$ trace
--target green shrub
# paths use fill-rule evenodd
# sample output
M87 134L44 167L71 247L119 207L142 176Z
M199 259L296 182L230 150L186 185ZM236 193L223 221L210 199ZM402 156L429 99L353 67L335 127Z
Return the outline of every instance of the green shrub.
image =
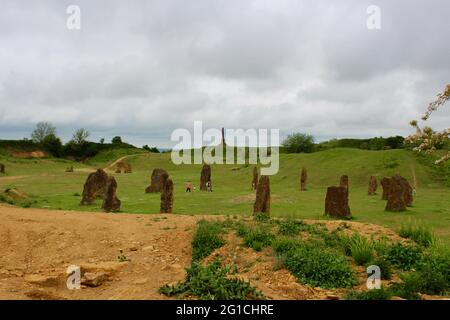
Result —
M355 233L350 238L348 244L350 253L352 257L358 265L363 265L369 262L373 257L373 247L371 241L364 237L360 235Z
M351 256L355 261L358 265L362 265L366 264L373 259L373 253L374 249L373 242L364 237L357 233L355 233L351 236L336 236L335 243L336 241L336 247L340 245L343 251L347 256Z
M223 231L222 223L218 222L204 220L200 220L197 225L197 229L192 241L192 260L197 261L202 259L206 257L210 254L216 249L222 247L225 243L221 235Z
M410 224L406 225L402 225L398 235L405 238L409 238L416 242L416 243L425 247L430 247L435 243L436 239L435 235L433 231L427 227L420 225L410 223Z
M420 248L413 246L404 246L399 243L394 243L396 244L391 245L388 251L387 259L392 265L401 269L402 270L409 270L413 268L420 260L422 256L422 252Z
M293 249L287 251L286 256L286 267L300 282L325 288L329 288L352 287L356 282L355 277L350 265L343 255L326 248L309 244L296 245Z
M386 257L381 256L376 258L371 262L370 261L370 265L375 265L379 267L380 269L381 275L381 279L386 280L390 280L392 277L392 266L390 262L386 259Z
M290 238L276 238L272 243L272 247L275 252L279 255L287 255L289 252L302 245L301 241Z
M352 290L348 292L346 296L346 300L390 300L392 296L392 293L387 289L382 286L380 289L373 289L366 291L354 291Z
M270 216L268 214L264 213L257 213L254 215L254 219L259 222L269 222L270 220Z
M249 228L246 233L244 237L244 245L248 247L250 247L257 251L261 251L262 249L271 245L274 238L275 238L273 234L269 233L271 232L265 228L261 226L256 226L258 227Z
M300 231L304 231L308 230L307 226L303 221L299 221L288 219L287 220L283 220L279 222L278 230L279 234L287 236L293 236L298 235Z
M187 272L185 280L174 285L165 285L160 288L159 292L168 296L178 295L182 297L193 296L203 300L235 300L258 299L264 299L263 295L259 291L243 280L229 277L231 267L221 266L220 260L216 259L207 266L203 266L195 261L190 267L186 269Z

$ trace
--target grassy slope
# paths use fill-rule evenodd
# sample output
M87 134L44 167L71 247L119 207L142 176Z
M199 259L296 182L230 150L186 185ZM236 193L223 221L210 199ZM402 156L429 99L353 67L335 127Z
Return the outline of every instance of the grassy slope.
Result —
M406 222L410 219L422 221L433 227L445 242L450 244L450 188L444 186L434 179L429 168L418 163L412 153L403 150L371 151L352 149L334 149L310 154L280 154L280 172L271 178L272 200L272 216L292 216L306 218L323 219L323 211L326 186L337 185L341 174L348 174L350 181L350 206L356 221L365 221L392 227L397 230L402 222ZM161 167L168 170L175 184L175 212L186 214L223 214L250 215L252 211L252 193L250 189L252 166L234 165L213 165L212 172L213 193L194 192L190 194L184 193L184 184L189 179L198 187L201 165L189 165L175 166L170 160L170 154L158 154L146 153L139 155L132 155L126 160L133 165L133 174L117 174L118 188L118 195L122 202L122 211L134 213L155 213L159 211L159 194L145 194L144 189L149 184L151 171L154 167ZM82 186L87 175L85 171L65 173L63 169L69 165L64 161L40 160L17 160L16 164L5 161L9 169L9 175L29 175L17 180L0 181L0 187L13 186L27 193L38 202L33 206L57 209L80 209L78 203L80 198L73 194L82 192ZM414 206L404 213L390 213L384 212L385 201L380 201L380 194L373 197L366 196L369 175L381 176L390 175L398 171L412 182L415 174L417 185L417 194ZM308 167L308 192L299 192L299 173L302 166ZM120 152L108 155L102 154L90 161L96 166L104 166L115 158L121 156ZM100 199L95 206L83 207L86 211L100 211ZM83 165L76 164L76 168L87 167Z

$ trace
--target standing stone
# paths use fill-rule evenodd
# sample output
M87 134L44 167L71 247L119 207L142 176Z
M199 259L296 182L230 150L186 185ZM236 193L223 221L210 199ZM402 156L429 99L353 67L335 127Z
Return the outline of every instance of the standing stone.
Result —
M259 176L258 172L258 168L255 166L253 169L252 187L252 190L256 190L256 189L258 185L258 180Z
M163 190L164 184L168 178L169 177L168 173L164 169L156 168L155 168L152 173L151 180L151 184L145 190L146 193L155 193L160 192Z
M0 173L4 174L5 172L5 165L0 163Z
M208 181L211 182L211 166L207 164L204 164L201 172L200 185L200 190L205 191L207 191L207 187L206 184Z
M371 176L369 182L368 195L375 195L376 193L377 187L378 185L377 180L375 176Z
M345 219L351 218L351 214L348 202L348 189L343 186L332 186L328 187L325 201L325 214L334 217L343 218L347 218Z
M413 189L405 177L399 176L403 189L403 199L405 203L406 206L412 206L413 200L413 194L412 196Z
M103 201L102 208L104 212L115 212L120 210L121 202L117 197L116 194L117 187L117 183L114 177L110 176L107 178L106 188Z
M128 174L131 173L132 173L132 168L130 164L125 163L124 166L124 173Z
M406 210L406 203L404 198L405 186L400 175L397 174L392 177L386 206L385 211L395 212L404 211Z
M82 205L86 205L93 204L98 196L103 196L105 192L108 176L103 169L97 169L97 171L90 174L89 175L84 185L81 203Z
M161 213L172 213L173 207L173 184L172 180L169 178L165 181L161 194L160 214Z
M225 135L225 130L222 126L222 145L225 146L226 146Z
M258 183L256 193L256 197L254 205L254 211L253 209L254 214L261 213L265 213L268 215L270 212L270 201L271 203L270 194L270 185L269 176L261 176Z
M349 185L349 179L347 175L342 175L340 179L340 187L345 187L348 191Z
M306 191L307 174L307 171L305 167L303 167L301 172L300 185L301 183L300 190L302 191Z
M382 190L383 188L382 196L381 200L387 200L389 195L392 182L391 178L385 177L381 180Z

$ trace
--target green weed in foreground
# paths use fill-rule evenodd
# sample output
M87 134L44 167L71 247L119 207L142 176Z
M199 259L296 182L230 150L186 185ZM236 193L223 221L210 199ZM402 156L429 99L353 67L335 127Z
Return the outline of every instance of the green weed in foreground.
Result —
M388 251L387 260L394 266L402 270L406 271L411 269L419 262L422 257L422 251L420 248L413 246L405 246L399 243L395 243L389 247Z
M197 225L197 229L194 235L192 242L192 261L198 261L206 257L212 253L216 249L222 247L225 243L222 237L223 230L223 226L221 222L217 222L204 220L200 220Z
M328 248L295 240L285 240L287 239L274 242L274 250L279 255L283 255L286 268L302 283L309 284L313 286L318 286L324 288L343 288L350 287L357 283L350 264L342 254Z
M222 266L218 258L206 266L202 266L201 264L194 262L190 267L186 269L187 273L185 280L174 285L165 285L160 288L159 292L168 296L178 295L180 297L194 296L204 300L231 300L264 299L262 293L243 280L229 277L232 268L228 266Z
M402 225L398 234L402 237L411 239L418 244L424 247L429 247L433 245L436 241L436 237L431 229L423 225L419 225L416 223L411 223L404 225Z
M352 290L348 292L346 296L346 300L389 300L391 299L393 295L391 291L382 286L380 289L373 289L366 291L354 291Z
M345 249L358 265L364 265L373 259L373 247L372 242L363 236L356 233L349 237L344 237L344 245Z

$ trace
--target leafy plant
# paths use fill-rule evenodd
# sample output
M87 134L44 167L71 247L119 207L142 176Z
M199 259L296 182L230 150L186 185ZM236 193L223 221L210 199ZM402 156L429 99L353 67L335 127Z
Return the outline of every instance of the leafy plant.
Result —
M352 290L347 293L346 298L348 300L390 300L392 296L392 292L388 289L382 286L380 289L373 289L366 291L354 291Z
M249 228L245 234L244 239L244 245L252 248L257 251L259 251L266 247L271 246L272 242L275 237L270 231L265 228L261 226L257 226L252 228Z
M204 266L196 262L186 269L187 272L185 280L174 285L165 285L160 288L159 292L168 296L178 295L182 297L189 296L195 296L203 300L235 300L262 299L265 297L258 290L250 285L250 283L236 278L230 278L229 276L232 270L230 266L222 266L219 259L216 259L206 266Z
M117 258L119 263L120 262L124 262L129 261L125 255L123 254L123 250L119 250L119 256Z
M375 265L379 267L380 269L381 275L381 279L386 280L390 280L392 277L392 266L390 262L385 258L387 257L379 256L381 257L376 257L371 263L370 261L370 265Z
M404 246L400 243L396 243L391 245L388 251L387 259L392 265L401 269L402 270L409 270L413 268L418 262L422 257L422 252L420 248L413 246Z
M304 231L308 230L307 226L304 222L300 220L300 221L290 219L286 219L279 222L278 230L279 234L287 236L293 236L298 235L300 231Z
M325 288L329 288L352 287L356 282L355 277L350 265L343 255L327 248L311 244L304 243L299 241L293 241L285 240L274 243L274 250L279 254L285 254L285 263L286 267L300 282Z
M373 246L371 242L366 238L356 233L349 238L348 244L347 242L349 253L358 265L363 265L369 262L373 257Z
M197 229L192 241L192 260L197 261L202 259L206 257L210 254L216 249L222 247L225 243L221 235L223 231L222 225L220 222L201 220L197 224Z

